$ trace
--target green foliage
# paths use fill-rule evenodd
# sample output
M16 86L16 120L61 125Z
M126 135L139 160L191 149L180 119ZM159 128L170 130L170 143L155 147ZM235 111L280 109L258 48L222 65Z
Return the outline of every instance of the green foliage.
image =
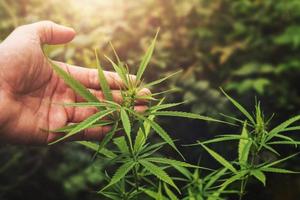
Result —
M300 130L296 124L291 124L279 131L273 131L272 137L270 128L280 124L284 119L297 114L300 103L299 96L298 79L300 70L299 49L299 17L300 5L298 0L259 1L247 0L222 0L160 1L154 0L126 1L124 6L121 1L109 1L121 6L107 8L97 4L68 0L64 1L54 0L50 1L32 0L13 1L3 0L0 3L0 40L4 39L13 29L20 25L42 19L49 19L75 28L77 36L71 44L47 47L47 53L52 59L63 60L69 63L89 67L96 66L93 49L99 49L101 54L108 55L114 53L107 43L114 40L114 46L122 59L128 61L129 69L119 61L101 59L104 70L110 63L126 82L126 90L130 86L125 74L131 69L140 66L142 55L158 26L161 28L154 55L147 65L151 65L151 70L144 71L140 87L153 87L160 91L172 101L184 101L185 104L173 104L151 105L148 113L141 115L149 120L139 119L127 110L131 124L131 137L135 154L141 157L159 157L169 152L163 147L150 145L157 142L149 121L153 121L162 127L164 131L171 130L172 134L181 139L201 137L201 143L210 148L210 144L217 142L214 147L218 148L221 143L231 144L231 140L239 143L236 147L236 159L230 162L237 170L245 170L246 175L243 173L235 175L227 171L207 191L203 186L209 179L204 172L198 170L198 179L191 177L190 170L179 169L188 177L185 183L194 185L185 189L180 199L221 199L229 194L225 187L236 189L236 185L252 173L247 170L252 160L254 151L259 149L258 158L253 161L268 178L268 172L293 173L293 171L281 168L294 168L290 162L268 167L268 163L277 159L300 144L295 133ZM113 167L107 167L109 174L113 175L116 169L121 165L120 158L131 160L128 135L115 140L111 131L99 145L88 142L79 142L98 154L95 166L102 162L102 158L113 159ZM187 120L177 123L178 116L170 121L166 113L158 113L164 109L175 109L177 105L183 112L207 113L215 119L218 112L231 114L219 120L238 123L241 128L226 135L218 135L207 141L201 133L212 135L217 132L224 133L224 122L219 126L199 127L197 120ZM231 100L222 95L219 86L234 95L238 95L238 103L245 106L245 110L250 108L253 92L265 101L264 110L280 114L270 122L253 109L256 114L247 111L255 122L251 121L244 113L238 113L238 107L228 113L228 104ZM163 184L155 187L145 180L140 180L139 193L130 192L132 180L130 178L124 197L119 184L117 192L110 188L102 194L117 199L129 199L145 193L152 198L172 199ZM119 116L120 107L106 103L92 103L85 106L93 106L101 110L105 108L116 109L111 116L113 120L95 122L91 127L110 125L120 131L123 122L114 123ZM48 167L59 173L61 168L56 169L53 163L64 164L66 159L59 159L48 155L44 162L53 164ZM3 146L2 151L9 151L5 155L17 155L32 151L21 148L7 148ZM5 168L0 177L18 180L13 170ZM80 165L80 161L69 163L66 173L85 178L87 174L76 174L70 165ZM11 168L24 172L27 168L20 158ZM79 124L74 124L55 131L68 133ZM167 81L179 67L183 68L182 73L171 81ZM188 152L188 156L198 159L198 152L194 148ZM164 170L173 175L173 166L155 163L166 168ZM224 155L217 149L225 160L227 151L233 145L224 145ZM171 86L177 93L171 94L163 93ZM109 92L105 92L105 86L101 86L106 99L110 101ZM77 148L67 146L68 152L80 152ZM222 185L225 193L215 190ZM149 177L153 183L157 182L154 175ZM247 137L243 131L245 121L246 122ZM0 159L6 167L6 156ZM285 199L289 197L277 194L278 198ZM63 182L64 178L56 179L57 183ZM43 168L44 174L48 174L48 169ZM133 173L129 172L126 176L133 177ZM171 186L167 187L178 196ZM65 183L75 190L73 184ZM274 195L278 190L270 189ZM153 94L151 101L158 96ZM104 183L98 180L98 186ZM67 106L84 106L80 104ZM188 131L190 135L182 134ZM225 185L221 183L228 179ZM151 185L151 189L144 187ZM153 156L152 151L158 154ZM297 182L293 175L293 181Z
M84 92L88 89L83 88L76 80L66 73L51 61L50 62L57 73L66 83L89 102L85 103L79 103L67 104L67 106L95 106L100 110L80 123L58 129L53 132L63 131L67 134L50 144L57 143L67 138L95 125L97 123L105 123L108 121L102 118L108 116L112 120L113 128L98 145L91 143L81 142L81 144L94 150L96 154L103 155L108 158L113 158L114 161L120 165L106 186L101 189L98 193L110 198L115 199L117 198L110 189L114 187L119 187L119 184L124 185L118 189L128 198L139 194L142 188L154 187L156 191L158 187L158 196L162 198L162 192L161 183L155 184L146 177L152 175L164 183L164 190L168 196L173 199L177 196L169 189L167 185L171 186L180 194L181 192L171 177L165 170L171 167L177 167L198 168L198 166L175 160L162 157L152 157L165 143L168 144L182 156L182 155L169 135L155 120L154 116L167 116L180 117L217 122L223 122L223 121L191 113L171 111L160 111L160 110L180 105L182 103L164 104L162 98L157 105L149 106L149 110L142 114L138 113L134 110L134 105L138 98L137 93L141 88L140 83L141 77L144 72L153 52L157 34L144 57L141 65L137 73L137 80L132 80L128 78L127 70L116 55L119 64L115 64L112 60L108 58L113 67L127 87L122 93L123 98L123 102L120 104L110 101L112 96L96 53L96 58L98 65L99 83L106 98L103 102L95 101L91 98L90 93ZM164 140L164 143L152 144L145 143L149 138L151 128ZM112 139L119 150L111 151L104 148L109 144ZM113 136L117 130L125 130L125 136L114 139ZM127 191L128 184L135 188ZM132 142L135 134L136 135L134 146ZM147 190L143 190L147 194L153 194ZM232 167L228 169L235 169L228 163ZM122 195L121 199L125 199ZM159 81L153 83L159 83Z
M69 106L98 106L99 111L79 124L59 129L66 131L66 135L54 142L59 142L76 133L92 126L96 123L106 123L101 119L109 114L113 124L112 129L98 145L91 143L80 143L96 151L95 155L99 154L107 158L113 158L113 163L118 166L107 184L98 193L110 199L130 199L138 196L143 193L155 199L178 199L179 195L187 195L183 198L208 199L222 199L225 194L238 193L241 200L244 195L249 178L253 177L266 186L266 177L265 172L278 173L295 173L292 171L274 167L295 156L293 155L271 161L262 159L260 155L265 151L280 156L273 146L275 145L274 140L279 144L297 145L298 141L282 134L287 131L299 128L290 126L300 120L299 116L294 117L269 130L266 126L270 123L270 119L266 121L259 102L255 105L255 112L252 116L242 105L223 90L221 90L226 97L243 115L244 119L239 119L232 116L222 115L237 124L192 113L173 111L161 111L178 106L183 103L163 103L164 99L160 99L158 104L150 105L146 113L139 113L134 110L134 105L138 98L137 93L141 87L141 82L133 82L129 77L123 64L117 55L118 65L109 59L113 67L127 86L127 90L122 91L123 103L118 104L107 99L102 102L96 101L76 104L69 104ZM165 143L169 145L182 156L182 155L169 135L155 120L155 116L164 116L185 118L213 122L242 127L241 134L234 134L220 135L216 138L198 143L224 168L212 172L204 177L200 177L199 170L211 170L204 167L199 167L188 163L167 158L154 156ZM207 146L207 144L232 141L230 140L238 140L237 155L236 161L229 161L224 157ZM61 77L76 91L88 99L90 94L81 91L84 91L72 77L56 69ZM138 71L140 77L144 72L152 54L157 35L156 35ZM164 142L155 144L147 143L152 129L162 138ZM105 98L111 98L111 92L105 79L100 81L100 86L104 88ZM172 177L165 171L172 168L180 172L185 178ZM176 179L187 182L184 192L180 191L175 182ZM113 139L113 136L117 130L124 130L125 136ZM108 150L104 147L113 141L118 150ZM237 182L241 183L239 191L235 190L229 190L232 184ZM99 79L104 76L103 70L99 66ZM195 168L193 174L187 168ZM168 186L176 190L175 194ZM120 191L119 195L113 191ZM137 81L142 80L139 76ZM200 196L195 195L200 192Z
M290 137L284 135L289 126L300 120L299 116L293 117L289 119L270 130L268 130L267 126L270 122L270 120L265 121L264 116L261 110L259 101L255 107L256 112L252 115L239 103L223 91L226 96L232 103L244 116L246 120L250 120L251 123L243 122L244 119L239 119L235 120L242 126L242 130L240 136L228 135L220 135L218 138L202 142L204 143L198 142L202 147L223 166L231 171L233 175L223 182L218 190L219 193L233 183L240 181L240 190L239 194L241 200L245 192L249 177L254 177L266 187L266 176L263 172L278 173L296 173L289 170L277 168L273 168L273 166L281 164L297 155L295 154L281 158L277 158L281 155L276 151L274 146L278 144L287 145L293 145L297 146L298 142ZM239 140L237 161L230 162L220 155L203 144L205 143L213 143L230 141L231 140ZM261 155L266 152L269 152L277 156L274 161L267 159L266 161ZM239 165L238 169L234 168L232 164ZM283 139L283 141L278 141L278 138ZM271 143L274 139L277 143ZM229 119L233 119L233 117L229 117Z

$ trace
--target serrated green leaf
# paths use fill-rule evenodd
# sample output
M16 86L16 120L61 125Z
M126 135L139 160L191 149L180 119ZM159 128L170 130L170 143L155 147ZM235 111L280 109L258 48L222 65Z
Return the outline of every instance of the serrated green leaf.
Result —
M219 154L212 150L203 144L201 142L200 144L212 157L222 165L231 171L235 173L237 173L237 170L223 157Z
M241 168L244 168L247 164L249 153L251 148L251 144L252 144L251 140L249 140L249 137L247 127L247 122L244 122L244 123L241 135L242 138L247 138L245 139L240 139L238 147L238 157Z
M102 191L111 186L115 184L121 180L136 164L136 163L132 161L129 161L125 163L120 166L117 170L107 186L106 185L103 189L99 190Z
M298 172L297 172L285 169L279 168L267 167L269 168L261 168L261 171L275 173L281 173L285 174L300 173Z
M177 103L172 103L157 105L153 106L150 108L148 109L151 111L155 111L165 109L175 107L183 104L186 102L181 102Z
M120 67L109 58L110 57L105 56L105 57L112 65L114 69L120 77L127 87L128 87L128 82L129 84L128 79L128 74L121 68L123 67Z
M274 128L269 132L268 136L266 141L269 141L271 139L277 134L282 131L290 125L294 123L295 122L300 120L300 115L296 116L287 120Z
M131 126L128 114L127 113L122 107L120 110L120 115L123 126L128 139L130 143L130 145L132 145L131 134Z
M234 135L232 136L227 136L215 138L201 142L201 143L205 144L209 144L214 143L227 141L238 140L244 139L245 140L249 139L250 138L246 138L239 136L241 135Z
M180 191L173 181L171 177L162 169L154 164L146 160L143 159L138 161L141 165L145 167L145 169L149 171L150 173L154 175L161 180L173 187L180 193Z
M63 103L58 105L60 105L74 107L105 107L105 108L110 106L110 104L103 102L79 102L75 103Z
M98 193L110 199L115 200L120 200L120 194L115 192L100 192Z
M146 121L144 121L142 126L145 128L139 128L137 135L135 139L134 150L136 152L140 151L139 150L144 144L150 132L151 127L149 123ZM153 121L154 117L155 116L149 116L148 119L149 120Z
M239 171L239 173L237 173L229 178L223 183L222 182L220 189L219 187L218 193L222 192L224 190L231 184L234 182L239 180L245 176L248 172L249 171Z
M164 184L164 188L167 195L171 200L178 200L178 199L174 193L168 188L167 184L164 183L163 186Z
M175 144L168 134L160 125L153 121L148 119L141 115L129 109L126 110L131 113L137 117L143 120L144 121L148 122L150 125L160 137L174 149L178 154L184 158L180 151L177 148Z
M103 69L100 64L100 62L98 56L97 50L95 48L95 54L97 66L98 72L98 76L100 87L103 93L106 100L113 101L113 98L111 90L104 73Z
M118 137L113 140L113 142L118 148L122 153L128 153L129 151L126 141L124 136L120 136L122 137Z
M77 141L76 143L80 144L86 147L95 151L97 151L99 147L100 146L92 142L84 141ZM107 158L111 158L112 159L116 157L117 155L111 151L105 148L103 148L98 152L101 154L107 157Z
M226 121L219 120L209 117L196 114L192 113L177 111L159 111L155 112L149 114L151 115L160 116L162 116L179 117L192 119L196 119L200 120L216 122L230 124L229 122L224 122Z
M75 79L65 71L59 66L49 59L48 60L51 65L53 69L61 79L63 79L66 84L70 87L79 95L86 100L90 102L99 102L98 98L96 97L78 81Z
M150 133L151 127L148 121L143 121L143 123L140 127L137 134L135 139L134 150L136 152L138 152L141 147L145 144L146 139ZM148 117L148 120L153 121L155 117L156 116L152 116L154 115ZM164 99L163 99L156 105L159 106L163 103Z
M148 88L149 88L155 85L159 84L168 79L176 75L177 75L177 74L182 72L182 70L181 70L179 71L178 71L169 75L165 77L154 81L146 84L144 85L143 86L143 87Z
M292 126L294 127L289 127L283 130L284 132L289 131L295 131L300 130L300 126ZM281 130L281 132L282 132L282 131Z
M174 168L183 175L187 178L190 179L192 178L192 176L191 172L184 167L178 166L175 165Z
M184 162L171 159L159 157L151 157L143 159L146 160L150 162L153 162L158 163L171 165L175 166L179 166L193 168L199 168L198 166L194 165Z
M143 57L138 70L136 76L136 78L137 82L141 80L143 74L152 56L155 46L156 41L158 34L159 30L158 30L153 40L152 41L151 45L150 45L145 54Z
M158 196L157 200L163 200L162 190L161 186L161 182L159 182L158 189L158 193L157 191Z
M234 183L234 182L239 180L245 176L248 172L246 171L240 171L240 172L234 175L227 179L226 180L226 181L222 183L220 188L218 190L214 192L210 195L209 196L207 200L217 200L218 198L218 200L221 198L219 197L222 193L226 193L225 189L231 184Z
M252 170L251 173L257 180L259 180L265 187L266 183L266 177L264 173L262 171L258 170Z
M222 177L225 173L227 170L227 168L224 168L222 169L218 172L214 174L214 175L210 177L208 182L206 183L204 188L208 190L212 185L213 187L213 183L214 185L216 181L220 179L220 177Z
M89 117L80 123L68 133L66 135L51 143L48 145L52 145L66 139L67 138L78 133L79 132L87 128L88 128L95 123L100 119L112 113L115 110L103 110L105 111L101 111Z
M106 133L104 137L99 144L98 148L93 157L94 159L96 155L104 148L107 143L111 141L114 135L115 134L118 127L118 122L116 122L112 128L108 133Z
M279 160L277 160L273 162L267 164L260 168L261 170L272 167L273 166L281 163L298 155L300 153L295 153L297 154L293 154L289 156Z
M279 152L278 152L273 148L269 145L262 143L261 142L262 147L263 147L273 153L279 156L280 156Z
M77 126L78 126L78 123L69 125L53 130L46 130L46 131L58 133L61 132L69 132ZM99 127L109 125L113 123L110 121L101 121L99 122L98 122L94 124L91 126L89 127L92 128Z
M243 114L249 119L252 124L255 124L255 122L253 118L250 114L244 107L231 97L221 88L222 93L226 96L235 107Z
M300 141L292 141L294 142L290 141L273 141L275 142L271 142L267 143L270 144L275 145L273 144L282 145L296 145L294 146L300 145Z
M158 196L157 192L155 192L151 190L143 188L140 189L144 192L144 193L150 197L151 197L156 200L157 200ZM169 200L163 196L162 198L165 200Z

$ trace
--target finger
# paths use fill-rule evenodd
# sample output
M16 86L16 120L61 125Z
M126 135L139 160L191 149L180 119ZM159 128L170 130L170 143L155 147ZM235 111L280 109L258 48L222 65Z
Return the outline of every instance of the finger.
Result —
M148 102L148 100L146 99L140 98L142 99L138 99L138 96L145 96L145 94L149 94L151 92L147 89L145 88L141 90L140 90L137 95L136 104L144 104ZM121 92L122 91L116 90L112 90L111 93L112 91L113 100L119 104L122 104L123 102L123 98ZM103 92L99 90L89 89L89 91L101 101L105 100ZM86 102L86 100L79 95L76 95L76 102Z
M96 69L92 69L76 66L75 66L60 62L56 62L57 64L67 71L76 79L80 82L86 87L93 89L100 89L100 87L98 75L98 70ZM125 84L117 73L114 72L104 71L104 74L109 85L111 89L118 89L125 88ZM131 80L134 82L137 78L133 75L129 75Z
M136 106L135 105L134 110L139 113L144 113L148 108L148 106L142 105L138 105L140 106Z
M41 21L28 25L24 25L33 30L31 31L36 31L40 39L41 44L53 44L51 45L58 44L62 44L66 43L70 41L74 38L76 33L75 32L72 28L60 25L55 23L51 21Z

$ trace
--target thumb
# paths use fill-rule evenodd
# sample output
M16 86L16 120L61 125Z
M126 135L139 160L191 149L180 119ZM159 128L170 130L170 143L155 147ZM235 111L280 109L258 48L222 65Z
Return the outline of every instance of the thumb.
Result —
M27 26L31 26L34 30L32 31L36 31L40 40L41 44L48 44L52 45L57 44L63 44L68 42L71 41L74 37L76 33L75 33L74 29L65 26L59 25L51 21L41 21Z

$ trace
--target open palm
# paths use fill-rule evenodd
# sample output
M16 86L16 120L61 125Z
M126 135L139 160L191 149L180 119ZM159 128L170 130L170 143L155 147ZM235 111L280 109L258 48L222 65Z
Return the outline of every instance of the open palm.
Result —
M0 130L1 140L4 140L15 143L30 144L45 144L53 141L62 136L61 133L51 133L43 130L51 130L59 128L68 124L80 122L97 111L95 108L82 108L66 107L58 103L80 102L85 101L70 88L55 74L43 53L41 46L44 44L59 44L66 43L73 39L75 35L74 30L48 21L44 21L28 25L22 26L16 29L0 46L0 108L2 113L0 119ZM96 96L100 99L103 99L103 94L99 88L97 70L68 65L64 63L58 62L56 63L87 87ZM110 128L105 126L86 130L70 138L72 140L96 140L101 139ZM122 100L119 88L122 88L122 82L116 73L109 72L105 72L106 77L110 86L113 90L113 94L115 101L121 102ZM141 101L136 107L139 111L146 108ZM144 89L140 93L148 93L148 89Z

